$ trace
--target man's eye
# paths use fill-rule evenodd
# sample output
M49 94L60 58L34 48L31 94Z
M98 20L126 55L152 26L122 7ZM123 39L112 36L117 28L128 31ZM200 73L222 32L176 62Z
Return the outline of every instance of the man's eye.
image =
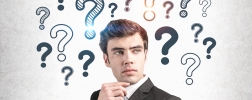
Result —
M137 53L141 51L142 50L134 50L135 53Z
M124 53L122 51L118 51L114 53L116 54L116 55Z

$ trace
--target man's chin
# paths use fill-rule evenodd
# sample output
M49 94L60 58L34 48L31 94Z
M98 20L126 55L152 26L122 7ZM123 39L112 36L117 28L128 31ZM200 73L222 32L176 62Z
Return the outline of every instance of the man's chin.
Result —
M140 80L135 79L137 78L133 76L127 76L123 78L123 82L126 82L131 84L131 85L136 83Z

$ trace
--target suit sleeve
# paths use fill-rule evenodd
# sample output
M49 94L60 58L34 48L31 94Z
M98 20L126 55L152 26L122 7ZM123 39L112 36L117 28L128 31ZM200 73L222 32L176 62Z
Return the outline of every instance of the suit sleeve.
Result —
M100 90L93 92L91 96L90 100L98 100L98 98Z

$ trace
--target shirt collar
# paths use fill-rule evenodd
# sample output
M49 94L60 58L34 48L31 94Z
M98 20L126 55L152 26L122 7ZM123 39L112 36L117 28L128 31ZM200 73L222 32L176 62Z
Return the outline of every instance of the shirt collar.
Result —
M144 82L148 79L148 76L145 74L144 73L144 77L141 79L135 84L131 85L127 87L126 86L127 94L127 96L126 94L127 98L131 98L130 97Z

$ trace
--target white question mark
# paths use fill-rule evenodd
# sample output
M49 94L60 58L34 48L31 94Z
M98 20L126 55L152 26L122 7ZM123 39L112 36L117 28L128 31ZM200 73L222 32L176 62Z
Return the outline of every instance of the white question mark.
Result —
M209 6L210 8L211 2L211 0L199 0L199 4L202 5L204 1L208 3L203 7L202 11L205 12L201 15L204 17L206 17L207 16L206 11Z
M39 27L40 30L42 30L46 27L43 25L42 24L44 23L45 19L49 17L50 13L49 9L45 7L39 7L36 11L36 15L41 15L39 14L43 11L46 13L41 17L40 21L41 25Z
M71 28L67 25L63 24L59 24L55 25L51 30L50 33L51 38L55 39L57 37L58 33L58 32L62 31L66 34L60 41L58 45L58 51L60 52L64 52L66 44L71 40L73 36L73 32ZM61 53L60 53L57 58L59 58L57 59L61 62L65 61L66 58L65 54Z
M156 16L154 11L150 10L146 10L143 15L143 16L146 21L150 21L154 20ZM145 7L150 8L152 8L154 5L154 1L156 0L152 0L152 5L151 6L147 6L147 4L146 0L145 1ZM151 18L147 18L145 17L149 14L146 13L150 13L148 12L152 13L153 17Z
M191 77L192 76L194 71L198 68L201 62L200 58L199 57L199 56L194 53L187 53L183 55L181 59L181 64L186 65L188 60L189 60L189 59L194 61L193 64L191 64L187 70L186 75L189 77ZM193 79L192 78L187 78L186 80L186 84L190 85L193 84Z

